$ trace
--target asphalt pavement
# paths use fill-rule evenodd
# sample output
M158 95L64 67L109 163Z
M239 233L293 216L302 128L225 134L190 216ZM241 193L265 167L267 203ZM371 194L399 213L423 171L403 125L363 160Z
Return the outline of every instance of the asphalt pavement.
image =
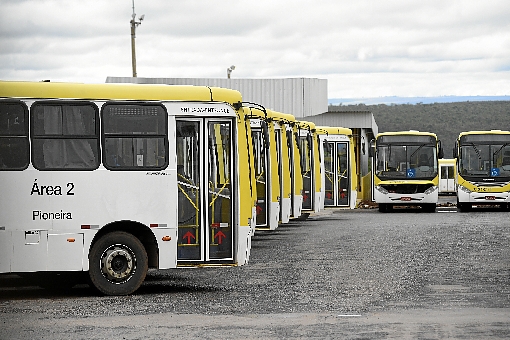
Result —
M386 214L373 209L344 210L333 209L311 216L305 221L294 221L271 232L257 232L253 239L250 263L242 267L184 269L150 272L144 285L134 295L121 297L100 296L85 283L65 292L53 292L41 289L14 275L0 275L0 339L153 339L176 338L229 339L292 339L296 338L339 339L459 339L510 338L510 213L492 209L476 209L468 213L459 213L447 202L441 202L436 213L425 213L417 209L405 209Z

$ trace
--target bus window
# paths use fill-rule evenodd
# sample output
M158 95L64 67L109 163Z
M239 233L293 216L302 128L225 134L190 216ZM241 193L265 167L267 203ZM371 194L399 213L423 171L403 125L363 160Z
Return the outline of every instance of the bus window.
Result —
M28 109L24 103L15 101L2 101L0 104L0 170L22 170L26 169L29 163Z
M255 172L257 196L257 211L256 226L267 226L267 221L268 205L267 198L268 194L267 181L267 166L266 147L267 141L265 141L265 135L261 129L253 129L252 131L254 152Z
M201 193L200 186L200 172L201 168L199 150L199 133L200 129L198 121L176 121L176 128L177 169L178 197L178 231L179 235L178 254L178 260L201 260L201 249L200 249L202 234L201 235L200 210L201 203L200 200Z
M107 169L114 170L160 170L165 169L168 163L167 137L168 133L167 120L167 114L165 108L159 104L126 104L108 103L103 106L102 112L104 139L104 164Z
M232 258L233 254L232 229L232 181L231 177L232 151L232 144L233 140L231 122L210 122L208 127L209 133L209 179L208 177L209 189L208 201L209 211L210 238L209 255L211 259Z
M94 104L87 102L53 102L35 102L31 108L31 130L33 147L32 160L34 167L39 170L93 170L99 166L99 125L97 108Z

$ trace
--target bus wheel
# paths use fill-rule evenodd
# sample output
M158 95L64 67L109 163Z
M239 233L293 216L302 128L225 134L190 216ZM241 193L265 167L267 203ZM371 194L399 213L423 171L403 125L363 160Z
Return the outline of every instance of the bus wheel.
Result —
M89 257L89 274L92 284L101 292L107 295L127 295L132 293L138 289L144 281L148 268L148 258L144 247L140 241L134 236L125 232L112 232L103 236L92 246Z
M436 204L434 203L427 203L429 204L424 204L422 207L422 209L426 212L432 213L436 212Z
M472 209L472 205L469 203L462 203L458 202L457 205L458 210L461 212L467 212L471 210Z
M388 212L392 212L393 210L393 208L392 204L384 203L379 203L379 212L387 213Z

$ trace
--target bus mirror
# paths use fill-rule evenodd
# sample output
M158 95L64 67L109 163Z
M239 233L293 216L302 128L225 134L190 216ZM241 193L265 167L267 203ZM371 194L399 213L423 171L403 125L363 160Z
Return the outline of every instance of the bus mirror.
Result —
M268 126L266 122L263 122L262 124L262 128L264 136L264 138L265 148L268 149L270 148L270 144L269 131Z
M441 148L440 147L438 156L440 159L444 158L444 152L443 148Z
M444 151L442 147L442 144L440 140L439 139L437 143L438 147L438 158L440 159L444 158Z
M370 143L370 146L368 150L369 157L374 157L375 155L375 141L373 138Z
M458 158L458 146L457 142L456 142L453 149L453 156L454 158Z
M331 151L331 147L330 143L326 140L324 140L323 143L323 147L324 151L330 153Z

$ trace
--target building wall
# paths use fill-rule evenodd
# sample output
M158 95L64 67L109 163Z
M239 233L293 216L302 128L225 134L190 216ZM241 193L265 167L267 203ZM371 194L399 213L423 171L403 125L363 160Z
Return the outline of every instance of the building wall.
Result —
M314 116L328 111L327 79L307 78L265 79L209 78L153 78L131 77L112 77L108 76L106 80L107 83L127 83L150 84L187 85L192 85L218 87L234 89L240 91L243 97L243 101L259 104L269 109L280 112L291 114L298 118L308 116Z

